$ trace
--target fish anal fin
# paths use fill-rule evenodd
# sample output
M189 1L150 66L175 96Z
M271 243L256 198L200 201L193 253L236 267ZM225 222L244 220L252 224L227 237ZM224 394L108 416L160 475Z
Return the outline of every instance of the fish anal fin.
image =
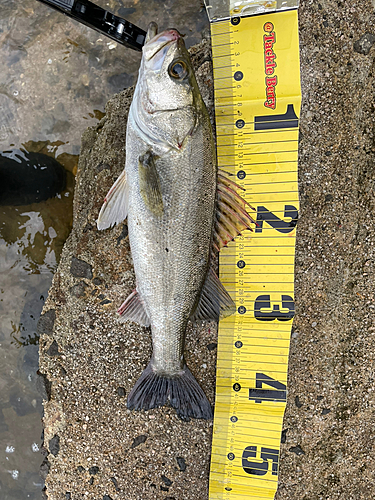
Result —
M163 202L159 177L155 164L156 157L149 151L139 157L138 167L140 192L144 202L147 207L154 215L159 216L163 215Z
M146 311L145 310L143 303L137 291L135 289L127 298L120 307L117 312L120 314L120 320L121 322L129 320L129 321L133 321L143 326L150 326L150 320Z
M218 177L218 185L217 208L214 232L214 247L219 250L238 235L246 228L252 231L251 224L256 222L254 220L247 211L249 209L255 210L252 206L235 191L235 188L239 189L243 189L230 179L225 171L219 170Z
M190 319L192 321L213 320L217 321L221 318L229 316L235 312L235 305L232 299L227 292L214 271L210 268L201 293L200 299L196 308Z
M127 217L128 209L128 187L125 169L123 171L113 185L107 194L98 216L97 222L97 226L100 231L123 221Z

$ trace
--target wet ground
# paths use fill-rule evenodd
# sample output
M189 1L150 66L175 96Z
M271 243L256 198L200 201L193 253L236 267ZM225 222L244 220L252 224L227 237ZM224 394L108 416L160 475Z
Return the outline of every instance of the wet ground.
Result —
M48 154L58 159L68 172L67 188L56 198L38 204L0 208L0 313L1 317L0 342L0 500L41 499L42 482L38 473L42 459L39 449L41 445L41 398L36 389L36 372L38 368L38 339L36 325L58 263L62 246L70 231L72 219L72 195L82 132L90 125L95 125L103 115L105 104L111 96L135 82L140 55L123 47L54 11L35 0L26 0L21 3L14 0L2 0L0 26L0 151L19 149ZM97 4L145 29L149 21L156 20L162 28L174 26L187 35L185 41L188 46L201 41L201 32L209 25L201 3L196 0L186 4L181 1L96 1Z

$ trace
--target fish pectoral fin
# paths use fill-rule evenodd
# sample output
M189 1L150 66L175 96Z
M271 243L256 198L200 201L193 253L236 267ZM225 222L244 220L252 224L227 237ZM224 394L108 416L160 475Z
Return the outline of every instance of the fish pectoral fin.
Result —
M150 326L150 320L146 312L142 301L137 291L135 289L127 298L120 307L117 312L120 314L120 320L121 322L129 320L129 321L133 321L141 325L146 327Z
M124 169L123 171L113 185L107 194L99 214L97 221L97 226L100 231L123 221L127 217L128 209L128 200L129 196L128 189L128 185L126 177L126 172Z
M219 169L217 186L218 186L217 206L214 235L214 246L218 251L230 241L232 240L245 229L252 231L250 224L255 222L246 210L250 209L255 210L252 206L237 193L237 190L245 190L230 179L227 173Z
M155 164L156 156L149 151L140 157L138 166L139 178L140 193L144 202L147 207L154 215L159 216L163 215L163 202L159 177Z
M210 268L204 285L201 294L200 299L196 308L190 319L192 321L213 320L217 321L221 318L229 316L235 312L235 305L232 299L227 292L214 271Z

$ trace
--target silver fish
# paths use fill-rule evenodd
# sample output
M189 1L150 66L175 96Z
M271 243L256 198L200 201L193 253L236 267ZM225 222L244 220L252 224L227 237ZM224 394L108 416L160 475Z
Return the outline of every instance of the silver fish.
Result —
M140 377L128 397L128 407L132 409L149 409L170 403L181 417L212 418L212 408L204 393L184 361L184 341L188 321L215 320L234 312L235 306L210 265L213 248L218 249L249 225L251 218L245 209L245 203L235 190L236 184L222 172L217 170L215 149L209 116L199 91L189 56L178 30L170 29L157 34L157 25L151 22L148 31L138 79L128 117L125 168L109 192L100 211L97 223L98 229L105 229L128 218L129 239L136 277L136 288L118 310L122 319L134 321L146 326L151 326L153 353L149 364Z

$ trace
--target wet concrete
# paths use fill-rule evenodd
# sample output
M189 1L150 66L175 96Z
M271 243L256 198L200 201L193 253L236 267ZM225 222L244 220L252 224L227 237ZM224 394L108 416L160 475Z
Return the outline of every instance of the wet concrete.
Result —
M56 155L66 153L79 154L81 133L86 127L95 125L103 115L105 104L112 95L135 83L141 56L139 52L128 49L95 31L71 19L35 0L2 0L0 23L0 64L3 69L0 74L0 150L11 149L12 145L18 147L31 140L56 142ZM197 0L186 2L179 0L168 0L161 3L157 0L142 2L131 0L95 0L99 6L126 19L144 29L152 19L164 27L177 26L186 34L185 39L188 47L201 41L200 32L208 23L203 5Z
M374 290L375 242L374 217L374 42L375 26L374 5L368 0L305 0L300 7L301 68L303 99L301 115L300 174L301 215L298 228L296 264L296 314L291 341L288 400L282 439L278 500L366 500L375 496L374 475L374 360L375 347ZM50 316L40 343L40 367L48 400L45 404L45 446L47 455L43 470L50 470L46 480L48 498L55 500L63 498L112 499L207 499L208 476L212 423L199 421L181 422L172 410L164 408L143 413L128 412L125 398L150 356L150 339L147 330L132 324L122 326L115 321L115 310L135 285L125 224L104 232L96 231L95 223L104 195L124 166L125 122L132 93L130 88L112 99L106 107L106 116L97 127L84 133L75 197L73 230L67 242L44 309ZM188 362L208 396L213 402L216 332L215 325L207 325L202 329L191 328L187 341ZM212 111L212 79L207 42L197 54L198 79L207 103Z
M40 449L42 444L42 398L37 390L38 346L37 322L49 289L63 245L69 233L72 219L73 176L67 171L68 186L59 196L43 202L20 206L1 206L0 214L0 377L0 500L40 500L43 482L39 475L39 469L41 461Z

